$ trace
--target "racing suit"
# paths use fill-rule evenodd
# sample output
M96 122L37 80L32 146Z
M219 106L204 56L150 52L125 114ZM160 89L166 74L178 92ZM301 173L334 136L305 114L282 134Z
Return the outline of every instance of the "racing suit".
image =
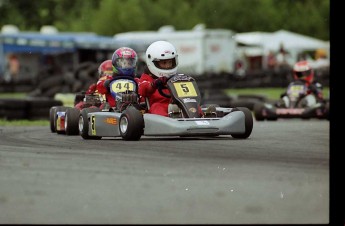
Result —
M146 97L148 100L148 108L147 112L149 113L156 114L164 116L169 116L168 112L169 104L172 103L172 99L170 98L165 97L160 94L158 90L153 84L155 80L153 77L148 74L142 74L140 78L139 80L138 78L139 93L140 97L145 99ZM170 96L171 95L169 90L167 89L163 89L162 92ZM203 113L200 106L198 110L201 117L203 116Z
M161 95L157 89L151 84L153 83L155 79L151 76L148 74L143 73L141 76L138 80L139 91L139 95L143 98L147 98L149 107L147 112L149 113L156 114L164 116L168 116L168 106L170 102L170 98L165 97ZM171 94L168 90L164 90L163 92L169 95Z
M92 94L97 92L97 88L96 90L97 87L95 83L94 83L92 84L91 84L85 94ZM82 110L84 107L84 101L82 100L83 101L79 101L75 106L75 108L80 109L78 110Z
M302 82L300 83L306 84L307 88L307 95L312 94L317 98L315 99L319 102L323 102L324 101L322 89L322 85L318 82L315 81L311 83L306 82L308 81L301 80L297 80L293 82ZM286 91L279 96L282 98L287 95Z
M106 102L108 102L110 106L111 107L115 107L116 104L115 99L108 90L108 88L104 86L105 81L114 79L112 75L107 75L102 77L97 81L97 89L99 93L105 95L106 98ZM101 108L103 107L102 105Z
M116 107L116 101L115 99L110 92L109 87L110 82L114 79L115 76L121 76L119 75L106 75L99 79L97 83L97 89L99 93L105 95L106 101L107 102L108 102L110 107ZM136 78L133 79L137 82L139 80ZM102 109L104 107L103 104L100 108ZM130 76L128 76L128 78L133 78ZM123 76L121 77L125 77L127 76Z

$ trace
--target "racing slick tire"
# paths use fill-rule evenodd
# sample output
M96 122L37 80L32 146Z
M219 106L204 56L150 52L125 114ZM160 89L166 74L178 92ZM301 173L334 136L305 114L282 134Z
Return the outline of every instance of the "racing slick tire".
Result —
M230 135L234 138L241 139L245 139L249 137L252 132L253 126L253 116L251 110L245 107L236 107L238 110L243 112L245 116L245 132L242 134L232 134Z
M119 125L119 129L121 136L124 140L129 140L136 141L140 139L143 133L144 129L144 121L142 113L137 109L135 107L129 106L121 115Z
M100 109L96 108L85 108L80 111L80 113L78 123L79 133L83 139L96 140L98 140L102 138L103 137L97 136L89 136L88 134L89 126L88 113L93 112L97 112L101 111Z
M63 130L59 131L57 128L57 118L58 120L57 112L66 112L67 110L68 109L72 107L62 106L57 106L54 113L54 121L57 134L65 134L65 130Z
M59 132L56 129L57 118L57 114L55 114L59 111L65 111L70 107L62 106L54 106L50 108L49 116L50 120L50 126L51 132Z
M56 121L54 120L56 112L56 106L52 106L54 107L51 107L49 113L50 129L52 133L55 133L56 131Z
M262 113L263 107L264 109L264 104L262 103L255 103L254 107L253 108L255 119L258 121L263 121L265 118Z
M66 110L65 119L65 131L66 135L79 135L79 120L80 110L75 108L70 108Z

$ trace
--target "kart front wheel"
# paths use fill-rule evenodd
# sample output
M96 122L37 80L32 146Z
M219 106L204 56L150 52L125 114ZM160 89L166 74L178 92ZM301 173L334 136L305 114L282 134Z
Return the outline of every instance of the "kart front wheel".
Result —
M243 112L245 116L245 132L242 134L232 134L230 135L234 138L241 139L245 139L249 137L252 131L253 127L253 116L251 110L245 107L237 107L238 110Z
M123 113L122 113L120 118L119 129L121 136L124 140L139 140L141 137L143 133L144 127L144 121L142 113L134 107L129 106Z

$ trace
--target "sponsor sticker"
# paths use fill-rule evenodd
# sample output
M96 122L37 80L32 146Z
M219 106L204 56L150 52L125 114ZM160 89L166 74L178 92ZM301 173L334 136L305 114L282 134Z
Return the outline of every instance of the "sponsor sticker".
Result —
M207 121L196 121L194 122L198 125L209 125L211 124Z
M96 135L96 131L95 120L95 115L91 115L91 121L90 119L91 123L91 133L92 135Z
M303 113L305 109L301 108L291 109L279 108L277 109L276 110L276 114L283 115L289 114L292 115L299 115Z
M196 99L190 98L183 98L183 102L186 103L193 102L197 102Z
M105 123L115 125L117 124L117 119L115 118L106 118L105 121Z
M196 108L189 108L189 111L195 113L196 112Z

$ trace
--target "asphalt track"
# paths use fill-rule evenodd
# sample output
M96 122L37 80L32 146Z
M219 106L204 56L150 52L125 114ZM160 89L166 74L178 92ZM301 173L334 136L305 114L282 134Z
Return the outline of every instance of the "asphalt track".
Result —
M119 138L108 138L100 140L84 140L79 136L68 136L51 133L49 127L0 127L0 224L7 224L329 224L330 183L329 168L329 138L330 123L326 120L283 119L273 122L267 121L259 122L255 121L252 135L246 140L237 140L227 136L215 138L206 138L142 137L140 141L124 141Z

